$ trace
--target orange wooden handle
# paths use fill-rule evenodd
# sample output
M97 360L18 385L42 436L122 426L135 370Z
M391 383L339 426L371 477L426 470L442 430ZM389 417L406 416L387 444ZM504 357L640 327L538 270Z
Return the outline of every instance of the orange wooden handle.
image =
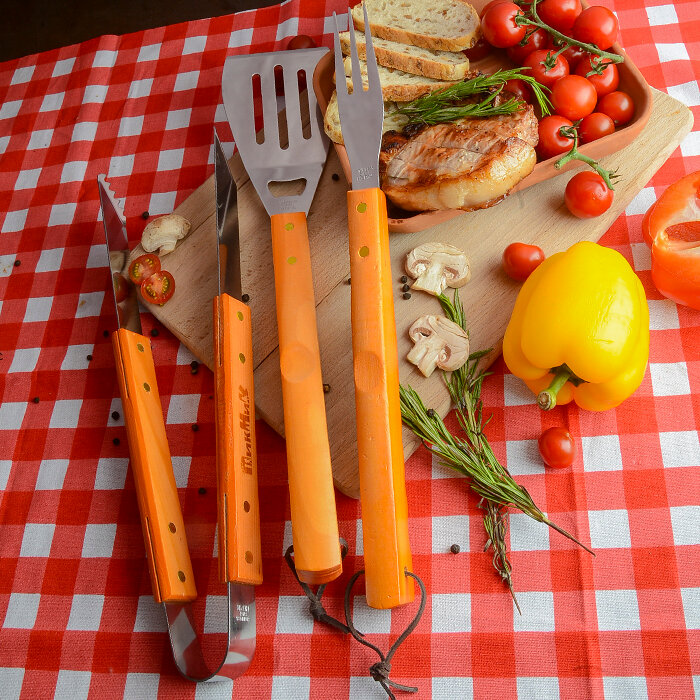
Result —
M187 545L184 525L165 429L150 343L146 337L120 328L112 336L113 345L134 477L155 602L188 602L197 598L193 572Z
M251 314L248 306L226 294L214 298L214 337L218 508L219 573L222 582L236 582L256 585L262 583L262 567L257 472Z
M398 358L385 195L379 188L347 192L351 273L351 310L360 484L362 511L366 594L368 605L374 608L392 608L412 601L414 597L413 581L404 573L412 568L409 540L399 390Z
M337 578L342 570L341 557L331 467L316 320L316 314L306 219L303 213L272 215L272 241L276 288L276 299L291 515L296 569L302 581L309 583L323 583Z

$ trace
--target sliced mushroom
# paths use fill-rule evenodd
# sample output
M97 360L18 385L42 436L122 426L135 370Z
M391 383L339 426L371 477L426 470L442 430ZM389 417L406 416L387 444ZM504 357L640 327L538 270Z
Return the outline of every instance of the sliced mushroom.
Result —
M469 341L467 333L458 325L444 316L424 315L414 322L409 330L409 335L415 346L407 355L408 361L416 365L425 377L429 377L437 367L447 371L454 371L463 365L469 357Z
M166 255L174 250L179 240L183 239L189 232L192 224L182 216L175 214L169 214L157 218L149 223L145 228L142 235L141 244L143 248L146 252L156 252L160 256Z
M464 286L469 280L471 275L469 263L466 254L454 246L440 242L428 242L417 247L408 254L406 261L406 271L415 281L412 285L413 289L425 291L436 296L442 293L447 286L455 288Z

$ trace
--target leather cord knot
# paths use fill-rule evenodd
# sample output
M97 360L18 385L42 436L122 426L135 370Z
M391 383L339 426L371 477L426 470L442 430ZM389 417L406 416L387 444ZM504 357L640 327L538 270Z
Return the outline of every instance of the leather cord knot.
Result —
M379 682L384 681L388 681L391 669L391 665L387 660L382 660L372 665L369 670L371 676L374 680Z

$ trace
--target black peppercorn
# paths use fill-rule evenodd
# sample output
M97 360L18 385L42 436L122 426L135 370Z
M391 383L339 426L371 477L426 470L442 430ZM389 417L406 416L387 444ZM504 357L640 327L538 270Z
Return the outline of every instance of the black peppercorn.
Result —
M109 332L108 330L104 330L103 333L103 337L107 338L109 336Z
M460 546L457 544L452 544L450 548L450 551L454 554L458 554L461 550Z
M246 303L250 300L250 296L247 294L242 294L241 299L242 303Z
M198 423L197 425L196 423L191 425L191 428L193 432L197 432L199 429Z
M402 288L403 293L404 292L408 292L410 290L410 286L408 284L404 284Z
M38 396L34 396L32 400L34 404L38 404L40 402L40 398Z
M14 264L15 267L19 267L21 265L21 261L19 259L15 259Z
M153 337L157 337L159 334L159 332L157 328L152 328L150 332L151 336Z
M147 211L143 211L141 215L141 216L144 220L149 218L150 217L150 213Z
M348 278L346 281L347 284L350 285L351 285L351 278Z
M406 275L402 275L400 279L400 282L406 284L408 280L408 278Z
M205 487L201 487L198 489L198 493L201 495L205 495L207 491Z
M93 357L92 354L88 354L86 357L86 358L88 362L92 361Z
M112 419L116 421L119 420L120 416L119 412L115 411L113 411L111 415Z
M426 410L427 416L431 418L435 417L436 413L434 409L430 408Z
M330 384L324 383L323 385L323 389L324 393L328 393L330 392L331 388Z
M115 437L112 442L113 442L114 445L117 446L120 444L120 439Z
M404 292L403 294L403 298L406 300L410 299L411 297L411 293L409 292Z
M339 174L335 173L332 174L332 179L335 181L339 181L340 177L339 178Z

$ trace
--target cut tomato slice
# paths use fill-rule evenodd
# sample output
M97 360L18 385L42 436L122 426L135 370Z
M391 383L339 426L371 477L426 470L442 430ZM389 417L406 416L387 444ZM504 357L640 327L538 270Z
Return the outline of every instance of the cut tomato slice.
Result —
M151 252L138 257L130 264L128 272L130 280L136 285L140 285L153 274L161 270L161 265L159 257Z
M129 291L128 283L121 273L113 272L113 278L114 294L117 305L118 304L124 301L128 297Z
M175 290L175 282L171 273L164 270L159 270L148 277L141 286L141 296L148 302L154 304L162 305L168 301L173 295Z

